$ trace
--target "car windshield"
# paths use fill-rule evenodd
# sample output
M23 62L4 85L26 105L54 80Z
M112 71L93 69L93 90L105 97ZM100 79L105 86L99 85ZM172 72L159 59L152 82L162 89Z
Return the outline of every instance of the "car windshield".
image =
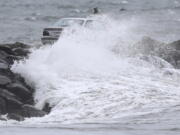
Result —
M84 20L76 19L62 19L60 20L56 23L53 25L56 27L66 27L74 25L83 25Z

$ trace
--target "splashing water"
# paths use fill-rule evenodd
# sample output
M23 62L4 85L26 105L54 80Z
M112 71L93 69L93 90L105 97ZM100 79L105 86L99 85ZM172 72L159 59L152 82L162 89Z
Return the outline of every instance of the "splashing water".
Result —
M24 61L16 62L11 69L25 77L27 82L35 87L36 91L34 95L36 103L36 107L42 109L45 103L49 103L53 109L50 114L42 118L32 118L25 121L27 121L48 122L72 123L97 122L101 121L106 122L115 121L123 117L128 116L142 115L152 113L160 112L169 107L177 104L180 97L179 71L174 69L168 62L156 56L143 56L137 51L133 45L140 37L133 30L139 26L136 23L127 21L116 21L108 17L99 17L92 17L96 19L99 19L106 24L104 29L92 28L87 28L75 27L76 31L72 33L72 29L67 29L56 43L52 46L45 46L37 50L33 50L28 59ZM167 70L171 70L173 74L166 74Z

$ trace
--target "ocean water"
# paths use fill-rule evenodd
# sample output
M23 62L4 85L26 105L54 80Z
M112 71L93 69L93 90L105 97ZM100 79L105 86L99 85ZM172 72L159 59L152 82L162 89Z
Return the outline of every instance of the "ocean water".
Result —
M38 49L33 50L28 59L21 61L15 62L12 67L12 71L20 74L26 79L27 83L31 84L36 90L34 94L35 106L40 109L47 103L51 104L52 110L48 115L41 118L29 118L22 122L10 120L6 122L0 121L0 130L4 135L8 134L12 131L18 134L23 134L28 131L29 134L97 134L116 134L129 135L133 134L142 135L146 134L167 135L179 134L180 130L179 124L180 96L180 73L179 69L175 69L171 64L154 54L144 54L142 50L146 49L146 46L138 47L137 42L141 40L143 36L149 36L162 42L170 42L178 39L180 18L179 13L179 6L180 4L178 0L162 0L158 1L138 0L106 1L108 0L88 1L78 0L72 6L72 1L60 1L56 0L50 1L46 0L34 1L2 1L0 3L2 12L1 13L2 20L10 23L2 23L1 27L6 34L0 32L0 41L5 42L22 41L35 45L40 44L40 40L42 28L48 26L59 18L65 16L86 16L100 21L104 23L104 28L100 27L95 23L92 28L83 28L75 26L64 31L60 39L51 46L44 46ZM101 10L101 15L91 15L91 8L98 6ZM123 7L126 11L120 11Z
M0 35L0 39L1 43L12 42L20 41L32 44L40 43L40 37L42 34L42 29L49 26L56 22L59 18L64 17L82 17L92 14L92 8L99 7L101 13L111 14L109 16L114 16L120 20L125 19L131 21L131 19L138 20L140 25L138 33L139 34L147 35L162 40L170 41L178 39L180 18L179 15L180 9L179 11L180 1L178 0L141 0L79 0L30 0L26 1L22 0L0 0L0 20L1 18L0 27L1 31ZM124 11L119 11L122 9L127 9Z

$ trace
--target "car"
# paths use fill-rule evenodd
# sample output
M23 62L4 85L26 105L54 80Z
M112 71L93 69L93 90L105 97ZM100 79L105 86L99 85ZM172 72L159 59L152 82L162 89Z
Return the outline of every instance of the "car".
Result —
M56 41L57 41L60 36L65 28L69 27L73 25L78 25L82 27L91 27L93 22L95 21L99 23L99 21L91 19L85 18L61 18L60 20L56 22L53 26L46 28L43 29L43 35L41 39L43 45L44 44L52 44ZM100 24L101 26L101 23Z

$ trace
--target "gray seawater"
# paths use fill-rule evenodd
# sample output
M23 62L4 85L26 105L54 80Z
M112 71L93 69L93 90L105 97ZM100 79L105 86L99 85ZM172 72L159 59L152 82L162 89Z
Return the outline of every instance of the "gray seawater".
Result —
M136 20L139 24L137 34L144 36L148 36L166 42L174 41L179 39L180 31L180 0L109 0L95 0L97 1L89 0L27 0L29 1L21 0L0 0L0 43L6 43L20 41L34 45L36 44L40 44L40 38L42 33L42 29L52 24L60 18L63 17L79 17L91 15L93 7L99 7L102 14L107 14L118 20L130 20L128 21ZM90 134L101 135L112 135L110 134L119 135L180 135L180 107L177 103L177 105L166 108L160 112L144 115L130 117L126 117L115 123L97 123L74 125L51 126L47 128L45 123L43 127L28 127L28 124L23 127L19 124L15 125L4 124L0 129L0 134L5 135L15 134L19 135L23 134L32 135L40 134L51 135L61 134L68 135L86 135ZM122 8L126 10L121 11Z
M164 40L169 41L178 39L179 32L180 16L180 1L178 0L131 0L35 0L37 1L31 0L26 1L22 0L1 0L0 3L0 39L1 43L5 42L9 42L20 41L31 43L36 42L40 42L40 36L42 33L42 29L52 24L56 21L61 17L68 17L72 16L79 17L90 15L93 7L99 7L102 13L107 13L120 19L130 19L135 18L141 20L142 29L138 31L150 36ZM122 9L126 9L126 11L119 11Z

